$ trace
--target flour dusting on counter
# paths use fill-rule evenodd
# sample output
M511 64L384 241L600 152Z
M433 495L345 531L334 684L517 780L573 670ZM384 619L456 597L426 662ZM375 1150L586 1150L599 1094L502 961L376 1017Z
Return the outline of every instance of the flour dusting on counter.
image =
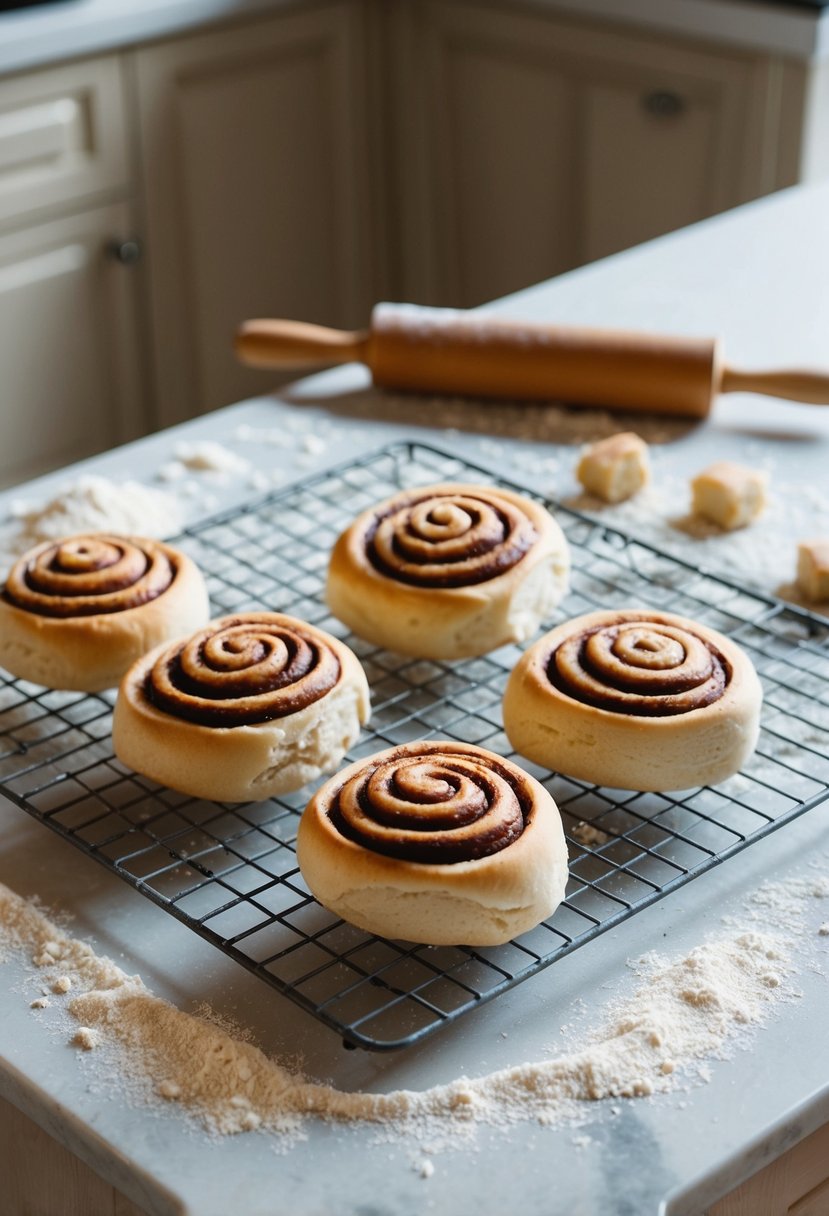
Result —
M796 996L794 981L805 940L815 940L816 925L825 920L829 875L815 871L813 876L787 884L764 884L728 922L727 930L676 959L650 953L630 964L639 981L633 992L619 995L604 1006L576 1049L539 1062L523 1063L477 1078L464 1077L421 1092L401 1090L383 1094L348 1092L309 1080L297 1070L271 1058L220 1021L184 1013L148 990L139 976L132 976L50 921L40 909L0 884L0 960L22 955L37 983L65 993L63 1001L31 1002L40 1025L48 1024L83 1053L85 1068L102 1068L108 1092L114 1083L133 1100L188 1112L212 1135L267 1130L289 1145L312 1116L336 1122L372 1124L382 1139L413 1138L431 1153L473 1137L476 1125L502 1126L526 1122L557 1126L585 1123L592 1104L602 1099L646 1097L698 1084L710 1077L710 1062L745 1044L778 1003Z
M43 541L56 540L77 533L102 531L150 537L165 537L179 531L183 524L182 510L176 498L165 492L131 480L116 482L100 476L85 475L64 486L48 501L37 505L24 501L12 503L12 524L4 526L0 540L0 561L4 568L29 549Z

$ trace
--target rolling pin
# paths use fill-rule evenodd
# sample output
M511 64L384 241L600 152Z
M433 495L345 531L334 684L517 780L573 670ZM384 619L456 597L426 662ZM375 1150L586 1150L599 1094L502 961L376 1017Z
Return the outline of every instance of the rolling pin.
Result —
M806 370L740 371L724 364L718 339L668 337L624 331L537 325L457 310L383 304L374 307L369 330L349 332L288 320L248 320L241 325L234 340L238 357L247 365L263 368L319 367L356 361L369 366L375 386L396 390L505 399L558 400L566 403L696 418L706 417L718 392L752 392L814 404L829 404L829 374Z

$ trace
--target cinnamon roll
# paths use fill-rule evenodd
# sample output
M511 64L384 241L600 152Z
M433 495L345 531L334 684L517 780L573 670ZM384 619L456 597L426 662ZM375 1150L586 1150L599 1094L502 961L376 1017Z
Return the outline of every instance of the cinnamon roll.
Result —
M642 791L673 790L715 784L734 774L750 756L757 742L762 694L760 682L749 658L736 643L699 623L666 613L646 610L600 611L571 620L551 631L527 651L511 673L503 701L504 729L517 752L540 765L600 785Z
M568 545L557 523L540 504L509 491L491 487L449 483L405 491L361 514L337 540L328 568L327 599L332 612L359 636L385 648L422 658L451 659L483 654L508 642L530 639L567 590L569 567Z
M349 648L329 634L295 618L277 613L255 612L220 618L186 639L156 648L132 665L119 687L113 722L113 742L117 758L138 772L184 793L217 801L255 801L300 788L338 765L369 715L369 694L364 670Z
M558 808L543 786L513 763L479 747L445 740L401 745L353 764L322 785L307 806L300 824L296 850L302 874L312 893L322 904L351 923L378 935L429 944L497 945L528 930L553 913L563 898L567 880L567 849Z
M53 688L94 692L116 686L130 665L150 648L194 629L209 620L208 595L199 569L183 552L155 540L96 533L43 543L23 555L11 570L0 593L0 664L13 675Z

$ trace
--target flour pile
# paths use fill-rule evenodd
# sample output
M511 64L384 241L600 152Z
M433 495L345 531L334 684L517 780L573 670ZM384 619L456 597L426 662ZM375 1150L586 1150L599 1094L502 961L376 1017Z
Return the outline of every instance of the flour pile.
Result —
M385 1133L433 1141L437 1135L471 1135L476 1124L500 1126L529 1121L556 1125L584 1121L584 1104L603 1098L648 1096L706 1080L708 1060L725 1055L768 1017L776 1003L793 997L798 951L806 938L814 939L826 917L829 877L818 875L786 885L762 885L726 932L674 960L650 954L632 964L640 981L633 993L606 1005L596 1028L586 1034L579 1050L540 1062L522 1064L475 1079L464 1078L421 1092L404 1090L383 1094L346 1092L307 1079L212 1020L183 1013L148 990L142 982L55 925L36 907L0 884L0 958L20 953L32 965L41 991L51 997L30 1002L37 1018L47 1018L60 1005L72 1018L69 1040L87 1053L105 1056L108 1083L136 1084L144 1100L179 1105L215 1135L260 1130L281 1134L289 1141L310 1117L382 1125ZM771 918L779 928L773 934L762 928Z
M42 542L59 539L77 533L100 531L149 537L164 537L179 531L183 525L182 510L177 500L166 492L129 480L116 482L103 477L86 475L65 486L51 499L37 506L20 500L11 506L12 523L4 527L0 540L0 563L4 569L30 548Z

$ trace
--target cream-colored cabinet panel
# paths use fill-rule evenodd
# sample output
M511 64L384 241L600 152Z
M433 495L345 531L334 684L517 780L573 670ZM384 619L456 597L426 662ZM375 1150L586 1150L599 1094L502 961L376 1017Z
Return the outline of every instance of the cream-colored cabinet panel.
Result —
M86 1164L5 1099L0 1099L0 1175L2 1179L2 1211L12 1216L145 1216L145 1212L108 1184Z
M155 380L161 423L168 424L264 390L269 378L238 365L232 350L233 329L243 317L282 315L337 325L364 323L372 294L369 269L371 221L368 205L363 7L349 2L317 7L142 49L136 56Z
M3 369L3 394L0 403L0 483L17 481L132 438L147 430L137 345L136 268L122 265L108 254L109 243L131 231L132 217L127 205L113 205L0 237L0 365Z
M129 177L125 107L119 57L109 56L0 79L0 223L31 223L50 209L124 187Z
M392 46L401 70L396 74L395 113L403 131L398 146L399 207L404 227L405 293L418 300L466 306L496 297L721 210L795 179L791 155L777 151L780 98L787 68L767 57L715 50L516 7L451 0L401 0L392 11Z
M739 1187L712 1205L707 1212L707 1216L825 1216L829 1209L829 1125L824 1125L783 1154L780 1158L762 1169Z

